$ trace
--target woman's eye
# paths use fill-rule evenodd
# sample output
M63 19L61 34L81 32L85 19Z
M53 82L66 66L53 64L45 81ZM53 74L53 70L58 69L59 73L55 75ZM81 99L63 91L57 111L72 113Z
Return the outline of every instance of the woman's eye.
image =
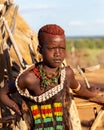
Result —
M55 50L56 49L61 50L65 50L65 48L48 48L48 50Z
M52 50L54 48L49 48L47 49Z
M60 48L60 50L65 50L65 48Z

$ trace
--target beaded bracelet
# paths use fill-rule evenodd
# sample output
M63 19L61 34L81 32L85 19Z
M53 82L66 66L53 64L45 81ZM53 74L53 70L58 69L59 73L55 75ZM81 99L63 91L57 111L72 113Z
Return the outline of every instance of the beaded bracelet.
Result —
M81 85L78 81L78 85L77 88L71 90L75 91L73 92L77 92L81 89Z

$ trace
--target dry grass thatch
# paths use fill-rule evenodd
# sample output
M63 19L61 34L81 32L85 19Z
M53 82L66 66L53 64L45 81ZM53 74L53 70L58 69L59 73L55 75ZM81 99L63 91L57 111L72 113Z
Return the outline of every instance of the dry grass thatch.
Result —
M40 56L38 52L37 51L38 40L37 39L37 35L29 26L24 20L18 12L18 8L15 4L10 1L12 0L0 0L0 87L2 87L4 86L4 82L8 79L11 81L15 79L19 72L12 69L14 68L10 67L13 66L13 60L16 64L15 69L20 71L20 68L24 69L23 68L23 66L21 64L15 48L17 48L18 52L22 58L26 63L28 65L33 63L33 59L36 60L38 60ZM8 115L3 115L2 110L1 103L0 105L0 121L6 118L7 116ZM3 129L8 128L6 129L11 129L11 125L10 124L10 128L8 126L8 122L5 126L5 128L3 127L2 126L1 122L0 124L0 129ZM24 122L22 120L22 124L23 123L21 128L23 130L23 129L22 127L26 126ZM7 110L3 109L4 113L7 114ZM17 128L16 128L14 129L17 130L21 130ZM26 128L24 128L26 130L28 129ZM6 108L6 106L3 107ZM16 125L12 126L15 127L15 126ZM1 118L4 117L3 119ZM14 44L15 42L15 46ZM19 66L19 70L18 68ZM11 122L9 123L11 124Z
M38 59L37 48L36 50L38 43L37 38L37 34L34 32L33 31L26 22L25 20L24 22L24 20L18 12L17 13L17 14L15 18L15 23L14 27L13 36L17 45L18 48L22 56L27 63L30 64L32 63L31 56L30 58L29 46L33 46L32 47L33 50L32 50L34 54L36 59ZM13 23L12 24L13 18L13 17L15 9L16 6L13 4L9 5L11 6L9 11L7 12L10 12L6 15L5 16L6 11L6 7L5 6L3 7L2 16L5 17L6 20L9 26L10 27ZM10 53L11 58L17 62L18 64L19 62L15 52L14 51L13 46L11 46L10 49L9 53ZM7 1L5 0L1 0L0 3L6 3ZM1 37L0 39L0 48L1 46ZM8 36L8 34L6 34L6 39ZM9 9L9 6L8 7Z

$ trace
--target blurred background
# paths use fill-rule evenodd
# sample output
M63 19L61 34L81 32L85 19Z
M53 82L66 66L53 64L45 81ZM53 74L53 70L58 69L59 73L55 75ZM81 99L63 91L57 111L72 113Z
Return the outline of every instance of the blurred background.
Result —
M104 0L83 0L55 0L50 1L48 0L40 0L36 1L32 0L31 1L19 0L15 0L15 4L19 5L19 11L20 13L32 29L33 29L37 34L40 27L46 24L53 23L57 24L64 28L67 40L66 39L67 47L67 53L66 60L67 58L67 63L72 65L73 66L77 66L78 64L83 67L99 64L103 67L104 67L104 43L103 45L104 39L104 14L103 16L104 8Z

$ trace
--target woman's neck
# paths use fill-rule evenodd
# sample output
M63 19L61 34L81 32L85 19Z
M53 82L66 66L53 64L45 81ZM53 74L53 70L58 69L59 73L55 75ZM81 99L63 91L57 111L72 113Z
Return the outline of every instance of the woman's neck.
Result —
M54 86L58 84L59 84L59 80L61 72L60 67L56 68L51 68L43 64L40 64L39 66L40 78L41 82L40 80L41 86L40 84L41 87L46 89L50 86Z

